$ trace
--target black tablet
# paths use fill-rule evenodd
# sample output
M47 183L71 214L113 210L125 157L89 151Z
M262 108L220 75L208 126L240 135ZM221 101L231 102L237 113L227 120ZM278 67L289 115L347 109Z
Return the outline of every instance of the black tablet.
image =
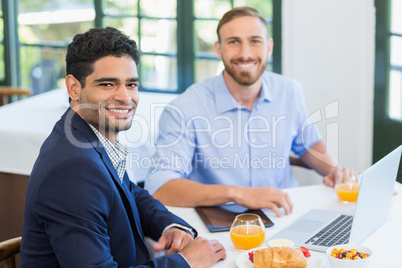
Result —
M262 210L258 209L256 210L247 208L234 203L229 203L218 206L208 207L196 207L195 209L209 230L210 232L214 232L229 231L232 224L236 216L236 215L244 213L253 213L259 215L264 223L265 227L270 227L274 225L274 224L266 215Z

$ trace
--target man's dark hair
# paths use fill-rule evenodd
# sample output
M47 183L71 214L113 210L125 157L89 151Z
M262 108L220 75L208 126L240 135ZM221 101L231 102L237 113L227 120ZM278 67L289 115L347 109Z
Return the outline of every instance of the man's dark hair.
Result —
M72 75L80 82L82 87L85 87L85 83L86 77L92 74L94 70L93 65L98 59L108 56L120 57L127 56L131 57L135 62L138 65L140 55L135 41L130 39L129 37L122 32L112 27L108 27L104 28L93 28L82 34L78 34L74 37L73 41L69 44L66 57L66 71L67 75Z
M226 12L221 19L218 24L216 32L218 37L218 41L221 42L220 35L219 31L223 25L239 17L248 16L255 17L259 19L267 28L267 32L269 36L267 23L260 13L255 9L250 7L236 7Z

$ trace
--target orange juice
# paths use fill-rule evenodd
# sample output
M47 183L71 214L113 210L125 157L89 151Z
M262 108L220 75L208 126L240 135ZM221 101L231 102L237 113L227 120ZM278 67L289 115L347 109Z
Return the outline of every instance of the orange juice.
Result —
M335 190L340 200L350 202L356 202L357 200L359 188L359 184L354 184L344 183L338 185Z
M230 236L232 241L236 248L244 250L248 250L259 246L264 242L265 237L265 233L263 228L259 226L251 225L242 225L234 227L231 231Z

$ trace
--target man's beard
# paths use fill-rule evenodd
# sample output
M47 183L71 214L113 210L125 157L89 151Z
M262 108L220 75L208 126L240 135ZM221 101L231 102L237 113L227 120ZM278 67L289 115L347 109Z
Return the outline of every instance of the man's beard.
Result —
M83 107L79 108L81 109L82 116L88 123L92 125L102 133L113 132L111 133L116 133L127 130L131 127L134 113L136 106L133 107L133 112L130 118L121 121L115 118L113 123L106 115L106 104L102 103L99 107L95 104L90 102L86 96L85 96L80 99L80 102Z
M115 133L119 133L121 131L125 131L131 128L132 123L132 119L124 122L120 123L116 119L114 123L111 123L106 117L106 120L104 120L104 123L98 124L98 126L93 125L100 131L101 129L102 131L104 130L107 132Z
M261 64L257 71L256 72L240 72L230 67L235 63L226 64L224 60L223 62L225 67L225 71L238 83L243 86L250 86L254 84L261 76L265 69L267 64L267 61ZM257 75L253 76L254 73Z

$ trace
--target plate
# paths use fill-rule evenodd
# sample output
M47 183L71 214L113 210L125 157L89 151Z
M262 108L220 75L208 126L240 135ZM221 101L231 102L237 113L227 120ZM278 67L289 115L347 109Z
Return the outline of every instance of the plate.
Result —
M266 247L261 247L242 252L236 259L236 266L239 268L253 268L253 265L249 259L248 252L255 250L257 250ZM307 268L322 268L324 264L324 260L322 256L317 253L310 251L311 255L309 258L306 258L307 262Z

